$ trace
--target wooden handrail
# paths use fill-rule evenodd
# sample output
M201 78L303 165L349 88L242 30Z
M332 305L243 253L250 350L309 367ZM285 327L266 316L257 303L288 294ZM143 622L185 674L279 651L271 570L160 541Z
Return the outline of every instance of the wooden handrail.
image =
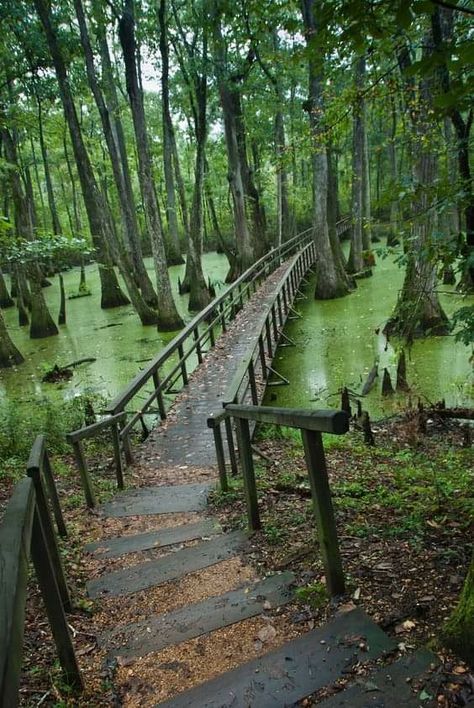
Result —
M281 425L287 427L309 430L339 435L345 434L349 429L349 416L343 410L314 410L285 408L236 404L226 404L225 409L226 413L236 418L254 421L258 423Z
M107 407L107 412L114 414L123 409L124 407L163 364L192 333L198 325L207 320L209 316L243 284L247 283L249 279L265 265L278 257L284 257L294 246L308 238L312 229L308 229L281 245L278 249L273 249L258 260L241 275L225 292L218 296L206 307L201 311L168 343L145 369L141 371L121 393Z
M82 679L75 654L65 613L70 607L69 597L57 552L57 543L45 491L42 485L42 474L48 458L43 435L37 437L32 448L28 464L28 476L16 485L4 513L0 529L0 705L14 708L19 702L19 688L23 657L23 643L26 601L30 559L32 560L66 682L77 689L83 689Z

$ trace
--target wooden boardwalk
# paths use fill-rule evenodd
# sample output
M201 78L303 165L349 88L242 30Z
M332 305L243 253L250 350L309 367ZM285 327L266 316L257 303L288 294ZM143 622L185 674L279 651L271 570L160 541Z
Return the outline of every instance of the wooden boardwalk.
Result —
M164 424L154 429L137 452L131 474L135 488L121 492L101 509L104 537L87 548L95 570L88 584L89 596L95 600L100 630L98 640L108 666L115 666L114 685L121 706L152 706L163 703L169 706L288 706L333 683L358 662L377 659L393 649L393 643L360 609L340 616L325 627L313 630L292 624L283 608L294 599L292 573L261 575L246 561L247 535L241 531L227 531L207 514L206 499L218 476L212 432L207 426L207 418L222 409L222 399L239 363L260 334L255 325L266 312L282 279L291 265L292 258L270 276L231 323L190 379L188 387L178 396ZM418 674L426 670L431 654L415 663ZM365 705L354 689L349 702L336 705ZM410 676L410 666L397 667L404 685ZM406 695L403 706L419 706L416 696Z

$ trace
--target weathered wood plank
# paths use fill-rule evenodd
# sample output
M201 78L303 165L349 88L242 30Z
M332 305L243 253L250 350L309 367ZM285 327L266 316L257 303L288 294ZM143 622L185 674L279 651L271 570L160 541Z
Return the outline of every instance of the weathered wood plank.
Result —
M268 603L274 608L290 602L293 597L293 592L290 587L294 580L294 575L288 572L280 575L275 575L260 581L218 596L207 598L203 601L163 615L154 615L142 621L116 628L99 638L99 644L110 651L112 655L140 656L153 651L158 651L169 645L176 644L254 616L261 614Z
M378 657L384 652L394 648L394 642L386 635L360 610L356 610L337 617L327 625L307 633L278 649L181 694L170 700L159 704L161 708L221 708L228 705L234 708L288 708L312 693L332 683L358 661L365 661ZM367 651L359 649L360 637L364 637Z
M203 484L195 484L139 488L116 495L113 500L101 506L104 515L116 517L126 516L186 512L200 511L205 509L209 492L214 487L213 483Z
M217 535L223 531L218 523L210 518L194 523L140 534L117 537L109 539L105 539L89 544L85 548L86 552L93 553L96 557L105 558L116 557L128 553L141 551L154 548L160 548L200 538Z
M17 484L5 511L0 529L0 705L14 708L18 703L18 692L22 663L26 592L28 573L30 543L35 500L33 483L28 477Z
M224 408L234 417L254 421L260 423L268 423L309 430L337 434L345 434L349 428L349 419L345 411L327 410L313 410L284 408L226 403Z
M115 571L88 582L87 590L90 597L96 598L102 595L113 596L132 593L176 579L184 575L220 562L237 554L243 547L246 541L246 534L236 531L169 554L157 560L142 563Z

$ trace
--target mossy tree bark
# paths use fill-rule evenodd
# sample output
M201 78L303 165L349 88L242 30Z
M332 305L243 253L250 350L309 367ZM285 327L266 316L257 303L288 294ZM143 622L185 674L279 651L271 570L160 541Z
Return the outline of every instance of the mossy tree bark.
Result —
M130 303L121 289L113 265L110 249L114 237L107 205L97 183L83 138L70 86L65 62L51 15L51 9L46 0L34 0L34 4L45 34L46 39L53 62L66 121L69 131L76 164L89 223L90 230L99 265L99 273L101 284L101 307L107 309Z
M125 66L126 87L131 109L137 148L139 180L142 194L148 229L152 247L157 282L158 304L159 308L158 321L158 328L164 330L176 330L183 326L183 321L179 315L173 298L167 265L159 208L154 185L152 165L146 123L142 91L140 86L137 62L137 51L135 35L134 5L133 0L126 0L124 10L119 23L119 37L123 54Z
M169 265L182 264L184 260L181 254L178 226L175 185L173 165L172 136L174 131L170 109L169 88L169 58L167 8L166 0L161 0L158 9L158 16L160 28L159 45L162 62L161 67L161 86L163 137L163 164L166 194L166 213L168 229L167 258Z
M24 358L14 344L10 337L4 320L2 312L0 308L0 368L7 368L15 365L20 364L24 361Z
M10 295L8 291L2 271L0 269L0 307L4 309L14 306L14 301Z
M15 139L7 128L2 128L2 138L5 149L5 157L11 166L10 173L10 179L15 218L15 225L17 236L28 241L33 241L35 237L34 231L33 212L30 204L31 198L23 189L22 181L20 177L18 160ZM43 275L37 262L31 262L27 267L31 290L31 309L30 338L42 338L58 334L58 329L47 307L42 288ZM24 321L24 314L21 309L23 303L19 302L19 315ZM23 284L20 291L19 301L24 299ZM22 268L18 271L20 280Z
M445 644L468 663L472 666L474 665L474 555L473 555L461 594L459 602L442 631L441 638L444 644Z
M245 200L244 167L241 161L242 152L239 146L238 106L240 105L239 86L236 81L231 81L226 62L226 48L221 26L223 9L220 0L215 0L213 10L213 50L215 70L223 116L228 165L228 180L232 198L236 252L236 257L231 265L231 269L225 280L229 281L235 279L253 263L255 258L252 238L247 219Z
M438 171L437 148L434 126L431 87L427 78L421 79L418 88L410 76L406 77L406 71L411 64L408 46L400 51L398 59L400 67L405 78L405 88L410 109L411 149L413 156L413 179L414 195L412 201L413 218L410 238L407 241L407 264L403 286L393 313L386 326L386 331L411 341L415 337L430 335L442 335L448 333L448 319L442 308L438 298L436 266L431 253L433 235L436 231L437 219L437 189L436 184ZM432 38L429 33L425 38L423 55L428 56L432 53Z
M364 113L363 100L361 96L365 71L365 57L359 57L356 62L355 73L355 84L356 96L353 109L352 167L352 193L351 198L352 230L350 252L347 267L349 273L357 273L363 270L363 227L363 157L365 132L364 127Z
M189 310L194 311L201 310L210 302L211 298L204 276L202 265L202 254L204 223L203 205L204 201L204 179L206 163L205 152L208 131L207 118L208 74L208 34L209 20L205 8L193 36L178 23L178 27L180 42L175 44L175 50L190 97L196 148L193 195L185 276L181 289L190 293ZM198 44L201 48L199 60L197 60L195 48ZM188 63L184 61L183 52L187 55ZM161 1L160 12L164 7L164 0Z
M309 95L305 107L309 114L310 129L312 146L313 190L313 236L317 250L315 299L331 299L346 295L350 289L348 277L338 269L331 245L328 222L328 166L323 124L324 110L323 88L324 82L323 68L324 62L324 51L318 41L318 25L315 13L315 0L303 0L302 7L307 46L309 51Z

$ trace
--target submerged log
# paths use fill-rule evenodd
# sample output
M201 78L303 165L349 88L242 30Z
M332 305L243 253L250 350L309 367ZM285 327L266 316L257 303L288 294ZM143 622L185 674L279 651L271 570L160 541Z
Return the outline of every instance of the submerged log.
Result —
M378 365L376 362L372 368L370 372L362 389L361 395L365 396L365 395L369 393L373 386L375 382L375 380L378 376Z

